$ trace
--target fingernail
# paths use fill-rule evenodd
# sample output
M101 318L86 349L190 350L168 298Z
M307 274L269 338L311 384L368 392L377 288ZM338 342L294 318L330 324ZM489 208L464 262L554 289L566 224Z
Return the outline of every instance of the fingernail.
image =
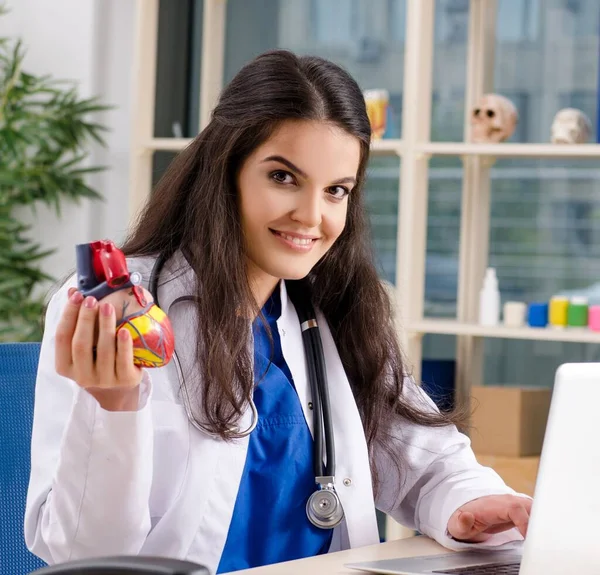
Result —
M105 303L101 305L100 310L102 315L107 317L111 315L112 313L113 306L109 303Z
M83 299L83 295L79 291L75 291L72 295L71 293L70 299L71 303L79 305Z
M119 329L118 335L119 339L124 342L129 338L129 332L125 329L121 329L120 331Z
M94 297L90 296L86 298L84 302L84 306L87 308L92 309L96 306L97 302L97 301Z

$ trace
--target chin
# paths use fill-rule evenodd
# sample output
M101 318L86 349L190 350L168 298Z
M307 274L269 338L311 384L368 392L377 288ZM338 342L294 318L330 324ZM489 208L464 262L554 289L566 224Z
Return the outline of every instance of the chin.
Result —
M287 264L288 265L274 267L266 272L273 277L285 280L299 280L305 278L310 272L313 266L294 266Z
M287 280L300 280L308 276L310 270L304 273L291 273L287 274L283 277L280 279Z
M279 277L284 280L300 280L306 277L310 272L312 268L311 269L301 270L289 270L285 273L280 274Z

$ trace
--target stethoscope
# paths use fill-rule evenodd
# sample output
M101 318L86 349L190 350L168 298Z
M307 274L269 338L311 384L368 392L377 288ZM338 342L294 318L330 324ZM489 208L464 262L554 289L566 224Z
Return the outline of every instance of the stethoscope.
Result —
M344 516L341 501L335 489L335 455L333 429L325 366L325 361L322 343L314 309L302 286L299 282L286 281L286 288L298 315L301 329L312 398L313 420L313 467L317 489L309 498L306 505L307 517L312 524L319 528L330 529L340 524ZM175 350L173 357L183 393L183 401L188 419L196 429L212 437L216 437L215 433L204 427L192 414L191 403L178 355ZM150 275L149 290L154 299L154 303L160 307L158 299L158 282L160 273L167 259L164 255L160 254L157 258ZM241 431L235 429L236 436L243 437L250 435L258 423L258 413L255 405L251 398L250 403L252 419L248 429ZM195 301L194 296L184 296L174 301L171 306L182 301ZM323 443L325 443L325 464L323 456Z

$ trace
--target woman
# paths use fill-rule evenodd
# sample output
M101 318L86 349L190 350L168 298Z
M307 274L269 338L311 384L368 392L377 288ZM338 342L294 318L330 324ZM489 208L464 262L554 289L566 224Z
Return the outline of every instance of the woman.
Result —
M497 544L522 538L527 528L530 500L513 493L492 470L478 466L467 440L407 376L392 322L390 302L374 268L362 195L369 152L370 128L361 91L350 75L326 60L278 51L264 54L245 66L225 89L207 128L171 163L124 247L131 270L139 271L147 283L159 255L166 261L158 277L158 303L169 315L175 332L177 360L160 369L140 370L132 366L130 338L118 339L115 353L115 308L64 286L49 304L37 385L30 485L25 523L28 548L51 563L82 557L115 554L149 554L188 558L220 573L378 542L375 508L453 548L475 543ZM315 527L307 518L306 503L316 487L312 453L313 408L299 318L287 291L296 288L315 305L323 344L335 445L335 487L345 514L335 529ZM94 325L99 325L98 351L93 362ZM186 414L186 396L193 421Z

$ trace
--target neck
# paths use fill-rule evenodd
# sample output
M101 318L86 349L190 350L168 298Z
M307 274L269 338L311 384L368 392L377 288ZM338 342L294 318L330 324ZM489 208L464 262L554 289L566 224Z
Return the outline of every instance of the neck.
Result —
M248 278L253 295L259 309L262 309L266 302L270 297L275 289L278 289L280 279L269 275L250 267L248 271Z

